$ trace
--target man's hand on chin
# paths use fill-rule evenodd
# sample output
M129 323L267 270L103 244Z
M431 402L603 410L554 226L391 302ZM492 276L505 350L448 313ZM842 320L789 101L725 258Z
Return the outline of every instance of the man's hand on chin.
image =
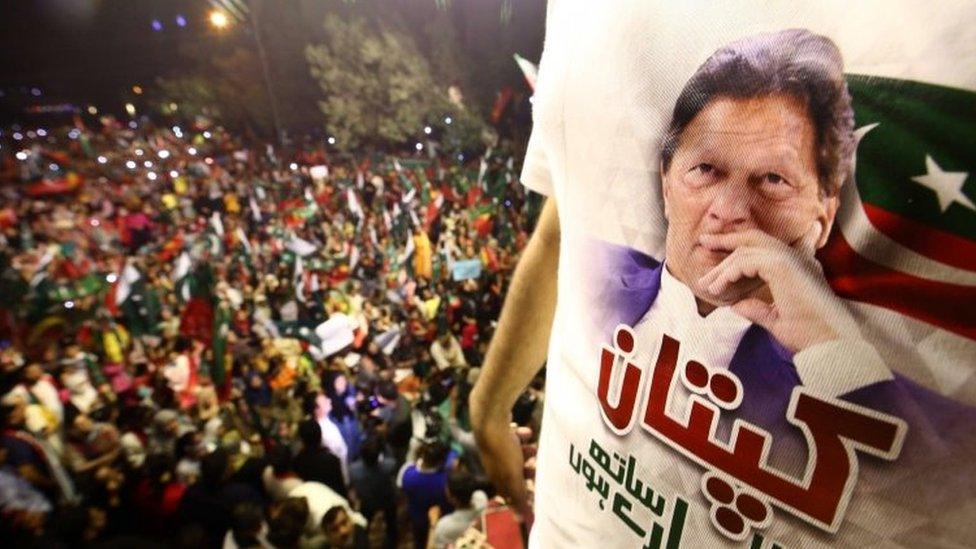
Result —
M778 342L795 354L818 343L849 338L861 338L854 320L826 282L819 264L814 257L815 246L822 229L818 222L812 228L792 246L785 243L757 229L725 234L703 234L699 242L708 249L730 251L729 255L716 266L698 280L698 287L714 297L716 301L729 303L735 312L768 330ZM772 299L772 304L754 297L751 292L743 292L743 286L754 290L759 285L768 286Z

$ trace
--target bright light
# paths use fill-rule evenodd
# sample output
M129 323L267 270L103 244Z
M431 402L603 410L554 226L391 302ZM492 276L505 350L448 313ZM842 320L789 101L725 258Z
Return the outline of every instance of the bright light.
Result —
M210 131L204 131L203 134L202 134L204 138L209 139L213 136L212 135Z
M133 94L134 92L136 95L140 95L144 92L143 91L142 87L138 85L134 85L132 88Z
M115 273L111 273L106 276L106 281L111 284L116 282L118 278L118 277Z
M458 156L458 161L463 162L464 160L464 155L459 153Z
M28 154L24 151L20 151L15 154L17 159L21 161L25 161L28 157Z
M157 19L153 19L151 23L151 26L154 31L160 31L164 28L163 27L162 23Z
M175 170L171 170L168 175L172 178L174 178L178 177L179 173Z
M97 157L97 160L99 164L105 164L107 163L107 159L105 156L101 156L101 155Z
M424 131L425 134L430 135L432 132L432 128L429 126L425 126L423 131Z
M64 307L67 309L71 309L74 308L75 304L73 301L69 300L64 303Z
M188 24L185 18L182 14L178 14L180 15L177 15L175 20L177 25L180 27L184 27Z
M154 172L149 172L147 175L148 179L152 181L155 181L157 178L157 174Z
M189 147L187 150L188 154L192 155L196 155L197 153L197 149L194 147Z
M173 126L172 130L174 134L177 138L182 138L183 134L181 128L178 126Z
M42 128L39 128L37 131L37 135L40 137L45 137L47 134L46 130Z
M100 221L97 219L91 219L90 224L92 225L90 226L96 227L100 226Z
M324 165L318 165L310 168L309 173L312 178L317 180L320 179L324 179L328 174L328 167Z
M452 124L453 120L450 116L444 118L444 123L448 125Z
M97 115L98 111L98 109L93 105L89 105L87 109L87 112L92 115Z
M417 151L421 151L423 148L423 144L419 142L417 143L416 143L415 147Z
M80 138L81 133L78 129L73 129L68 132L69 139L78 139L79 136Z
M55 163L52 163L48 166L51 171L57 171L60 169L59 165Z
M335 137L331 136L327 139L328 144L333 145L337 142L336 141Z
M215 10L211 11L208 18L211 25L218 29L223 29L229 24L229 20L226 14L223 11Z
M135 106L131 103L126 103L124 107L126 112L131 116L134 116L136 112Z
M149 168L150 168L154 165L153 164L151 161L147 160L143 162L144 167Z
M159 151L158 152L157 154L160 159L165 159L169 157L171 153L167 150L164 149Z
M289 164L289 168L294 171L298 169L298 164L293 162Z
M168 104L170 110L175 112L176 111L178 110L178 105L174 102L172 102Z
M138 126L137 122L133 120L128 123L129 128L133 129L133 130L138 128Z
M140 157L144 155L144 151L140 148L139 148L134 151L136 155L136 156L140 156Z
M130 160L125 163L125 164L128 169L132 170L136 169L137 166L135 162L131 160Z
M23 139L23 135L19 132L16 132L12 134L13 138L18 141Z
M206 157L204 161L205 163L205 164L209 165L213 164L213 159L210 157Z
M35 87L31 89L31 94L36 97L39 97L42 93L40 89Z

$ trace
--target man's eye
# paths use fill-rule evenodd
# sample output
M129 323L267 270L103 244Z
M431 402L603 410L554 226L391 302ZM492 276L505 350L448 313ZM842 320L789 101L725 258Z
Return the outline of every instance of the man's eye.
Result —
M691 171L697 171L702 174L708 174L713 173L715 169L713 165L706 163L701 163L694 167Z
M788 184L787 180L778 174L774 173L768 173L763 176L763 182L768 183L774 185Z

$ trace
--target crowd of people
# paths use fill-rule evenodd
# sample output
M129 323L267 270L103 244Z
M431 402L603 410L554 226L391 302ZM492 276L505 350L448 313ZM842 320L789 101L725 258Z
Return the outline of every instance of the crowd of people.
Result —
M6 127L0 135L0 504L2 539L18 546L333 547L394 546L447 547L464 534L494 492L485 479L468 420L467 395L478 375L516 258L530 235L540 202L517 183L511 154L489 150L478 159L452 154L339 154L322 139L304 138L278 147L205 123L181 126L107 117L50 128ZM513 418L526 427L538 424L544 389L537 382L517 404Z

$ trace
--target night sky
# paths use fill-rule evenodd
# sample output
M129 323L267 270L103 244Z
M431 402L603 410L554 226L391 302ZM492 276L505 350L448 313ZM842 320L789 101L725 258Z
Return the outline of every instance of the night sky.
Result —
M0 122L23 118L24 109L33 105L69 103L80 105L93 104L108 112L120 110L123 96L134 84L149 88L157 77L178 74L187 61L177 52L181 41L218 41L222 37L207 24L206 18L213 5L203 0L0 0L0 94ZM510 56L510 51L517 51L536 62L540 54L544 29L545 0L513 0L514 12L498 54ZM490 44L498 34L501 0L454 0L452 7L468 44ZM293 30L311 36L317 31L326 12L324 2L313 0L276 0L276 15L304 22L305 27ZM435 0L388 0L392 3L426 2L431 5ZM186 27L177 26L177 18L181 14L186 20ZM160 21L163 30L153 31L153 20ZM267 47L273 50L275 37L271 36ZM286 62L303 63L304 59L296 58Z

